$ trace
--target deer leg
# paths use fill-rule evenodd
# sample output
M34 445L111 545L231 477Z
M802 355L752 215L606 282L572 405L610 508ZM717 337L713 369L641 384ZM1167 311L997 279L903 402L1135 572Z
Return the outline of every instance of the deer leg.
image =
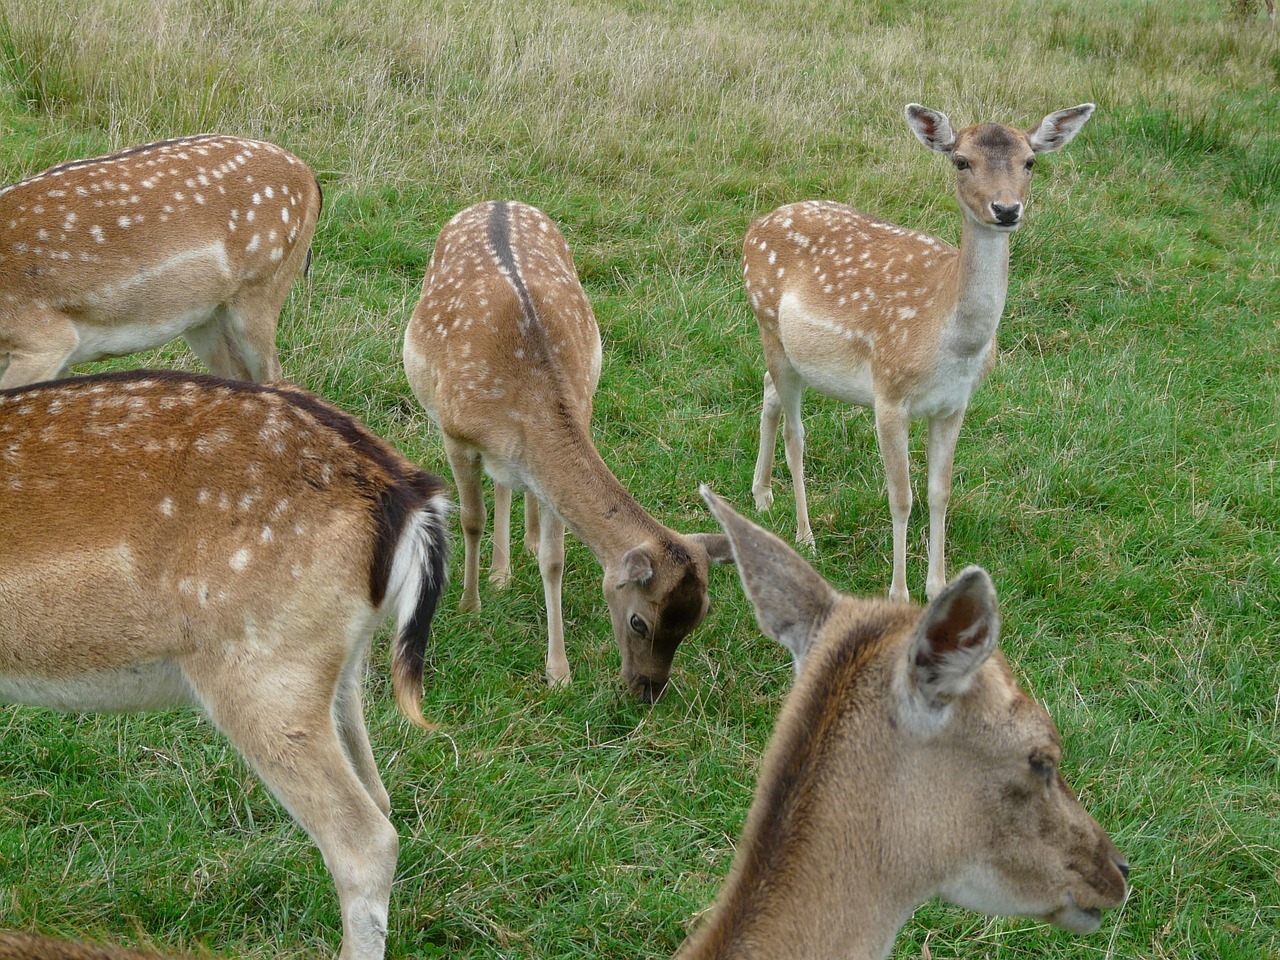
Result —
M946 588L945 548L946 515L950 499L954 454L965 411L961 410L947 417L930 419L928 431L927 465L930 524L926 597L931 600Z
M804 385L798 374L788 366L780 366L774 384L782 411L782 432L785 454L792 481L796 507L796 542L812 549L815 543L810 524L804 474L804 430L801 413L801 403Z
M494 522L493 549L489 581L498 587L504 587L510 582L511 574L510 539L512 490L509 486L495 481L494 486L494 507L493 512Z
M526 490L524 497L525 516L524 527L524 547L531 554L537 554L540 541L540 511L539 502L535 494L530 491Z
M237 353L250 378L256 382L280 380L282 373L276 346L277 321L288 289L287 285L281 290L270 289L259 293L244 295L227 304L227 336L234 342Z
M763 396L760 420L760 437L758 455L755 467L752 490L757 510L764 511L770 509L774 499L771 487L772 467L775 455L777 434L781 415L781 403L771 375L766 371L763 382Z
M361 781L340 742L333 715L334 690L323 669L304 669L296 659L270 661L260 657L184 664L188 680L204 704L213 723L229 738L269 789L318 845L337 889L344 926L340 960L383 960L390 895L398 849L398 834Z
M481 605L478 591L480 542L486 520L481 481L482 468L479 454L471 447L446 435L444 439L446 453L457 489L459 504L459 510L464 542L464 568L463 591L459 606L462 611L478 611Z
M552 509L540 510L540 538L538 554L538 562L543 584L545 605L547 613L548 643L546 666L547 683L551 686L559 686L569 683L570 671L565 650L562 609L562 584L564 564L564 523Z
M226 309L220 306L207 321L186 330L183 335L190 348L212 373L220 377L241 380L255 380L254 373L242 351L241 344L232 334L229 317Z
M908 601L909 593L906 584L906 534L912 502L908 462L910 416L903 405L877 404L875 408L877 438L886 473L886 482L892 522L893 571L889 597L894 600Z
M367 792L377 807L385 816L389 816L391 807L389 796L379 774L372 751L363 715L360 676L363 658L355 658L347 665L336 691L334 703L334 719L346 754Z
M21 340L17 334L0 335L0 389L21 386L55 378L65 370L67 361L79 343L80 337L73 324L62 315L52 312L36 310L22 318L27 329L39 330L39 339L35 341ZM4 327L13 325L8 317L0 317L0 334L4 333Z

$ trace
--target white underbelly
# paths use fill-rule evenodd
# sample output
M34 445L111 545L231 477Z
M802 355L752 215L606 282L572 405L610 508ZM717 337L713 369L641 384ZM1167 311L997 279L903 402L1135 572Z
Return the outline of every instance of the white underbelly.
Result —
M217 313L218 304L194 308L176 316L158 319L137 320L106 324L83 322L75 324L79 339L75 349L67 361L67 366L100 358L120 356L139 351L160 347L193 328L204 324Z
M847 368L835 368L808 363L789 356L793 366L810 388L846 403L874 408L875 402L871 365L866 362Z
M192 690L176 664L166 660L63 678L6 675L0 676L0 701L39 706L70 712L132 712L164 709L197 703Z

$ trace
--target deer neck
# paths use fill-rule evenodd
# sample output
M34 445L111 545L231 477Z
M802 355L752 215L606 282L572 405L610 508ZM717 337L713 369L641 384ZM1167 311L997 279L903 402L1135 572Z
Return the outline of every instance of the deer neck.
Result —
M886 960L899 931L914 910L917 900L897 894L890 851L881 846L851 851L840 837L810 835L799 842L760 837L752 838L753 850L739 849L738 858L763 859L769 866L767 875L753 875L750 870L736 870L720 894L713 912L678 952L676 960L768 960L789 957L840 960ZM862 837L876 836L875 820L861 824ZM788 849L769 849L787 843Z
M625 552L646 539L656 539L664 528L645 511L610 470L596 449L585 427L568 413L558 417L558 428L544 432L535 458L529 457L535 490L540 498L554 509L571 532L589 548L602 566L620 559Z
M995 336L1004 307L1008 285L1009 253L1009 234L977 223L966 210L964 215L956 278L956 303L953 322L949 335L950 344L955 353L976 354L986 349Z
M910 829L891 798L899 795L883 786L901 782L904 773L894 756L877 751L871 730L881 718L860 711L861 719L831 713L829 704L864 702L866 690L843 684L839 694L813 692L826 683L824 662L809 663L788 706L775 731L731 871L705 923L691 936L677 956L679 960L804 957L813 960L885 960L900 929L930 890L911 854ZM876 784L875 789L851 790L850 770L827 769L828 765L853 764L853 782Z

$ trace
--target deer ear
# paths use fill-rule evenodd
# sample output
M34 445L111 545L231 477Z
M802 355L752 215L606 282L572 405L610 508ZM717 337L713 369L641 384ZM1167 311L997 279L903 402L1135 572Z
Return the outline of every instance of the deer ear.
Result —
M699 545L707 554L709 563L716 564L732 563L733 557L730 542L727 536L720 534L711 534L697 533L686 536L691 541Z
M1070 142L1083 126L1095 109L1095 104L1087 103L1053 113L1043 119L1037 128L1028 131L1031 146L1035 154L1056 151Z
M650 581L653 575L652 557L647 547L638 546L630 549L622 556L619 586L634 582L642 586Z
M791 650L797 677L814 638L839 595L809 564L779 538L738 514L703 484L699 489L710 510L724 530L746 594L754 607L758 624L763 633Z
M908 668L915 680L915 687L930 706L941 706L968 690L976 674L996 647L1000 624L995 588L988 574L979 567L971 566L962 571L924 610L915 630L910 647Z
M908 123L915 136L926 146L938 152L947 153L954 149L956 138L951 124L946 114L926 108L919 104L911 103L906 106L905 112Z

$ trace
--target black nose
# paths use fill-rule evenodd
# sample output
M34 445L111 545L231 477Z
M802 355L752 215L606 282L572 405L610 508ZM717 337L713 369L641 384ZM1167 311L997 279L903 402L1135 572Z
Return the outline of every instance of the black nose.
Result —
M1007 205L992 202L991 207L998 223L1006 225L1016 223L1019 219L1021 212L1021 204L1015 204Z
M665 691L666 681L649 678L641 678L633 682L632 688L636 696L647 704L655 704Z

